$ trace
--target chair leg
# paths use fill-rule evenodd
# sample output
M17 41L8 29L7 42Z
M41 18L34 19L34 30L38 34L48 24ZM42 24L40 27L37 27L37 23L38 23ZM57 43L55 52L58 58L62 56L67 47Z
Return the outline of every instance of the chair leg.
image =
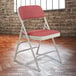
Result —
M53 43L55 47L58 57L60 61L60 64L61 62L62 64L61 59L59 52L57 48L56 43L53 37L52 39Z
M40 39L39 43L36 54L38 55L41 42L41 41Z
M30 46L31 51L35 61L38 71L40 72L40 69L38 64L37 59L35 56L34 51L33 53L33 49L31 45L31 44L29 44ZM19 39L16 49L15 55L14 58L14 62L16 59L17 53L20 41L20 39Z
M35 57L35 55L33 51L33 49L31 45L30 40L27 34L25 34L27 35L23 37L27 38L28 43L30 47L30 49L34 58L34 60L36 64L38 70L40 73L40 69L38 64L37 57Z
M16 59L17 53L19 45L19 41L16 48L15 56L14 57L14 62Z
M17 54L17 53L19 45L22 35L22 26L21 28L19 36L19 39L17 45L15 54L14 59L15 62Z
M38 71L40 72L40 69L38 63L37 58L36 58L31 45L29 41L30 48L35 61Z

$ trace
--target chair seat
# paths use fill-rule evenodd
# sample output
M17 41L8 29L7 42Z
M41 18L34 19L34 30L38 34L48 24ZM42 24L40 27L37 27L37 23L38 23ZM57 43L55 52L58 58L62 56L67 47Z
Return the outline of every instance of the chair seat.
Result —
M43 29L45 30L41 29L43 30L34 30L27 32L31 39L38 40L43 40L51 38L60 36L60 32L55 30L51 30Z

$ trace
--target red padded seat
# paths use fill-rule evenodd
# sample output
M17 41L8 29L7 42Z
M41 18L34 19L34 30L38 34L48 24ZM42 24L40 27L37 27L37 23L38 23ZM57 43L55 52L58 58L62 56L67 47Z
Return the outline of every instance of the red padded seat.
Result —
M40 37L50 35L58 33L61 33L59 31L53 30L49 30L45 29L43 30L36 30L30 31L29 30L28 35L35 36L42 36Z

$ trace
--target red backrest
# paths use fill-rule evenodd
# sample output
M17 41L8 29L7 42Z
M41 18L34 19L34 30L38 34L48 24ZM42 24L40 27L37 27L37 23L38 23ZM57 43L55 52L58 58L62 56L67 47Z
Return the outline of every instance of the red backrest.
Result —
M44 17L44 12L43 12L41 7L36 5L32 5L30 6L23 6L19 7L18 11L19 11L20 16L22 19L23 20L33 18L37 18Z

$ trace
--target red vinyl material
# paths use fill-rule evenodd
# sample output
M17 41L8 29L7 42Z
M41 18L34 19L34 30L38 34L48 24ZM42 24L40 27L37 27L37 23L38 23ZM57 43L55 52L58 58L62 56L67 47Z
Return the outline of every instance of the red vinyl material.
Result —
M59 33L59 31L53 30L32 30L34 31L30 31L29 30L28 35L33 36L45 36L54 34Z
M21 6L19 9L19 13L22 20L33 18L45 17L44 16L44 12L43 12L41 7L36 5L33 5L29 6Z

